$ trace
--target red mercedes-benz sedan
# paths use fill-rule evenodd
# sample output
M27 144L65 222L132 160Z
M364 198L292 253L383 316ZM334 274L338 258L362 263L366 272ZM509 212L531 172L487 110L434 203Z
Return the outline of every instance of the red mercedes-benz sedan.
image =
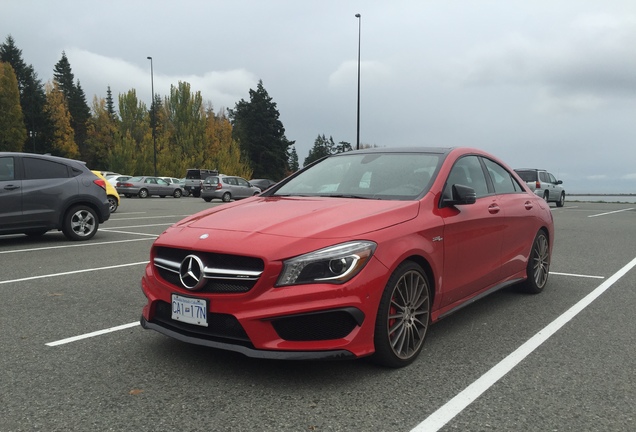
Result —
M546 287L554 235L553 219L548 204L533 193L511 168L490 154L472 148L402 148L353 151L329 156L298 172L258 196L212 208L185 219L167 229L153 244L141 287L148 300L141 319L142 326L186 342L235 351L254 357L288 359L329 359L371 356L379 364L397 368L411 363L421 351L430 324L492 292L516 283L524 291L537 294Z

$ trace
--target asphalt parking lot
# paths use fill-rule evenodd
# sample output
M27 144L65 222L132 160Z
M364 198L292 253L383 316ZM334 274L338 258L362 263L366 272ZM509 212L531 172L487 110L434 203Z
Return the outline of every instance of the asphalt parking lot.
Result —
M252 359L236 354L185 344L139 327L138 322L145 299L138 287L153 239L172 223L214 204L195 198L122 199L121 207L89 242L68 242L61 233L52 232L39 239L17 236L0 237L0 295L3 303L0 315L0 431L248 431L493 431L633 431L636 423L636 319L636 204L568 203L562 208L554 208L556 239L547 291L537 296L519 294L513 289L501 291L432 326L423 353L413 365L399 370L381 369L366 361L324 362L287 362Z

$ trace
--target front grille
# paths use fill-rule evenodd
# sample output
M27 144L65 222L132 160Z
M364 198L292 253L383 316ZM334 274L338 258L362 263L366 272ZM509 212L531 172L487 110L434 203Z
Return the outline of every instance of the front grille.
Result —
M272 324L279 337L288 341L314 341L340 339L346 337L356 326L361 325L363 319L362 312L356 309L349 308L347 309L321 312L285 317L272 320Z
M164 327L177 331L182 334L189 336L228 343L240 344L248 347L253 348L248 336L239 322L233 315L216 313L208 313L208 327L204 327L173 320L171 319L172 312L170 303L161 301L157 301L155 305L155 313L151 321L161 324Z
M219 293L246 293L255 285L264 269L264 262L258 258L225 254L201 252L157 246L153 264L156 271L164 280L173 285L183 287L179 274L182 261L189 255L195 255L206 265L202 275L206 279L206 283L198 292Z

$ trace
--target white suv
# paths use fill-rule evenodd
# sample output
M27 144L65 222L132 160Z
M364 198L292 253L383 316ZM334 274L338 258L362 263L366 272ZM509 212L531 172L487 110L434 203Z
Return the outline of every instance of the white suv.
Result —
M557 180L554 175L545 170L537 169L515 169L515 171L530 188L537 195L545 199L546 202L556 202L557 207L563 207L565 202L565 191L561 180Z

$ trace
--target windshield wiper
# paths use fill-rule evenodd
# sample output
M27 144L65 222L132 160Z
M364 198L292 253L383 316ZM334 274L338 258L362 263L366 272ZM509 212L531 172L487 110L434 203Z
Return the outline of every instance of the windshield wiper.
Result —
M329 194L327 195L319 195L322 197L344 198L363 199L371 199L371 197L359 195L349 194Z

